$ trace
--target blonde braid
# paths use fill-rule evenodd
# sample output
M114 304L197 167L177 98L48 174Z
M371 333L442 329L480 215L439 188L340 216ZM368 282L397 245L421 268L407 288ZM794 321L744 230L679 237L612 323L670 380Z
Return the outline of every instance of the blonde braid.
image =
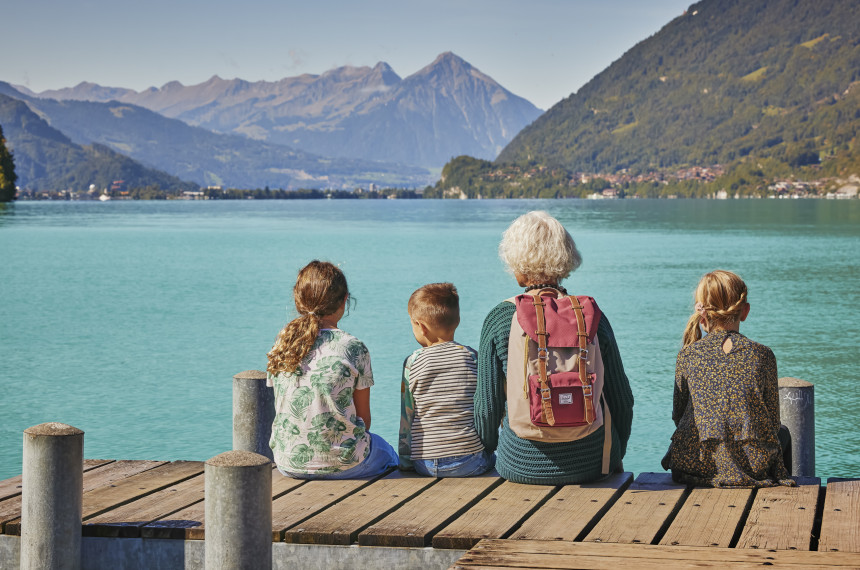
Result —
M687 346L701 339L700 320L704 317L706 324L706 329L711 332L716 326L721 327L738 321L747 302L747 287L739 276L729 271L723 270L716 270L704 275L699 281L694 296L694 302L700 305L689 319L683 335L683 346Z

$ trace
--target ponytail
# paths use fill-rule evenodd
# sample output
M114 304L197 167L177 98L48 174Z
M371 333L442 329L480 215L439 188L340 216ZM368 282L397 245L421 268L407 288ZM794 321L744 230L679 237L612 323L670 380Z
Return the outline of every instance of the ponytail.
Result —
M267 354L268 360L267 371L274 375L281 373L293 373L300 362L310 351L319 333L320 327L320 318L314 314L308 313L297 318L286 325L279 334L271 351Z
M701 315L696 311L689 319L684 332L683 339L683 348L701 339L702 335L700 325Z
M268 360L267 370L270 374L293 373L312 348L320 331L320 321L322 317L336 313L340 308L349 294L346 279L342 271L331 263L314 260L300 271L293 290L295 305L300 316L288 323L279 334L271 351L267 354Z
M739 321L747 302L747 287L741 278L734 273L724 270L716 270L703 276L697 286L694 296L696 307L694 312L689 319L683 335L683 346L685 347L702 338L700 323L704 318L706 332L719 328L724 328L728 325Z

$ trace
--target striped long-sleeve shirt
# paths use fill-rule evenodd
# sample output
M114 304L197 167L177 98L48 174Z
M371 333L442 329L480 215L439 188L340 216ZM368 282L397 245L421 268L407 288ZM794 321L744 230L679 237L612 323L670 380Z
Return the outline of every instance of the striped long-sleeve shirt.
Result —
M472 454L483 451L483 447L474 425L474 398L477 382L477 353L471 348L452 341L418 349L405 360L403 377L404 385L404 402L410 400L414 407L401 424L401 456L405 455L411 459L434 459Z

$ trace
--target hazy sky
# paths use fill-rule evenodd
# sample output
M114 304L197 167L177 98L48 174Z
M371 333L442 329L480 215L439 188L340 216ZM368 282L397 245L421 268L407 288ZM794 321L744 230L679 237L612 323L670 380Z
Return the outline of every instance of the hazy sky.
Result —
M323 0L247 0L243 1L207 0L3 0L0 42L0 80L29 87L35 91L73 86L84 81L139 90L177 80L186 85L198 84L217 74L226 79L275 80L304 73L319 74L339 65L372 66L381 61L387 62L403 78L432 62L441 52L452 51L518 95L545 109L572 93L634 45L654 33L686 9L692 0Z

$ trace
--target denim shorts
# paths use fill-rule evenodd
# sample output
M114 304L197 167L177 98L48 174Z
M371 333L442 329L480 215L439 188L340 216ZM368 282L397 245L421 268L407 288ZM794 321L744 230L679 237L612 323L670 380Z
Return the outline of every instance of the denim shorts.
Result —
M369 478L378 476L390 469L398 466L398 455L390 444L377 434L369 433L371 437L370 452L366 458L356 466L340 472L320 474L296 473L287 472L278 467L279 471L286 476L291 478L315 480L319 479L332 480Z
M480 475L494 468L495 464L495 454L483 451L474 454L434 459L412 459L413 467L418 474L435 477L467 477Z

